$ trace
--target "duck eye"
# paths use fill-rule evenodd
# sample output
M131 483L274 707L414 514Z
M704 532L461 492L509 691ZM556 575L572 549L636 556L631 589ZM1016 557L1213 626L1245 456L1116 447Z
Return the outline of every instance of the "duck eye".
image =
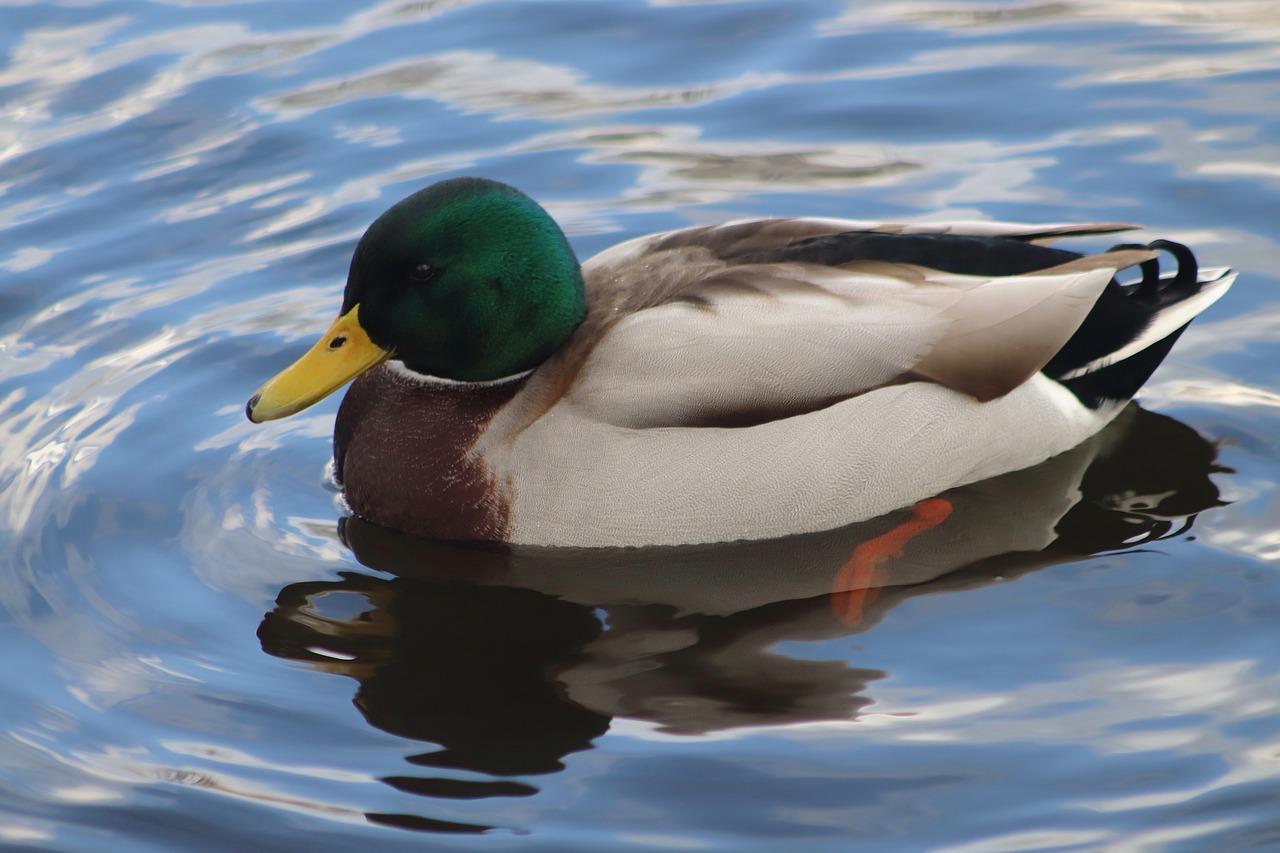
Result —
M428 264L420 264L411 271L410 277L413 281L422 282L428 281L435 275L436 271L432 265Z

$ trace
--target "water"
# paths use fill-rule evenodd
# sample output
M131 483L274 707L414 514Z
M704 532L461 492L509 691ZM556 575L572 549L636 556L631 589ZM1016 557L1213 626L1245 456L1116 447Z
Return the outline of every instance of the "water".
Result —
M1071 0L1057 3L837 2L164 2L71 0L0 8L0 602L0 847L78 850L439 848L488 850L713 849L1230 849L1280 846L1280 629L1277 437L1280 433L1280 244L1280 19L1271 0ZM287 421L254 428L242 416L247 394L307 345L333 316L354 239L385 205L433 179L475 173L511 182L548 204L584 256L627 237L684 224L766 214L1137 221L1243 273L1237 287L1186 335L1133 410L1099 439L1042 467L954 493L954 517L911 542L863 591L842 565L907 514L794 541L661 552L501 554L413 542L346 518L324 472L336 400Z

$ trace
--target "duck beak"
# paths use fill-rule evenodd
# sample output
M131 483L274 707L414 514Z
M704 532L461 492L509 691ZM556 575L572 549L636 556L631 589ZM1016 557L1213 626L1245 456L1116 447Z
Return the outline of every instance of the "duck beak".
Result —
M359 304L339 317L315 345L297 361L263 385L247 402L246 415L250 421L257 423L289 416L316 403L361 373L387 360L394 354L374 344L358 321Z

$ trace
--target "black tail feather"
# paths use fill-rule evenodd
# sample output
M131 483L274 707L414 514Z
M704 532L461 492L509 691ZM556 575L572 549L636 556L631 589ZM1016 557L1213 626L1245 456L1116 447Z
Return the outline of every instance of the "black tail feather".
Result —
M1173 256L1177 263L1176 273L1172 280L1165 286L1182 292L1181 299L1200 291L1198 262L1190 249L1183 244L1161 239L1149 243L1148 247L1154 250L1164 250Z
M1136 286L1139 296L1150 298L1155 297L1161 288L1161 279L1159 262L1158 258L1152 258L1139 264L1142 275L1142 279ZM1142 250L1151 249L1149 245L1133 243L1122 243L1111 247L1108 251L1129 250Z
M1120 244L1112 249L1148 249L1168 252L1178 265L1173 276L1162 276L1157 258L1141 263L1143 279L1135 285L1124 285L1113 279L1077 331L1042 371L1069 389L1086 405L1095 408L1110 400L1126 400L1133 396L1160 364L1184 329L1185 325L1133 355L1083 374L1073 375L1081 369L1139 340L1163 310L1198 293L1201 289L1197 260L1186 246L1166 240L1157 240L1146 245Z
M1184 325L1171 334L1133 356L1088 373L1069 379L1058 379L1059 383L1066 387L1087 407L1096 409L1109 401L1123 401L1131 399L1147 381L1164 359L1187 327Z

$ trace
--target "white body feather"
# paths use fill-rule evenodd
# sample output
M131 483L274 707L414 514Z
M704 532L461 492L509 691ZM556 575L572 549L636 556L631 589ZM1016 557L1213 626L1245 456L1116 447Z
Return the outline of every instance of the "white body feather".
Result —
M874 517L944 490L1033 465L1075 446L1105 425L1122 406L1091 411L1058 383L1038 375L1005 396L985 403L933 383L917 382L878 389L817 411L748 428L625 428L601 422L572 404L559 405L509 443L485 444L484 457L498 479L510 482L519 498L513 510L510 538L514 543L572 546L619 545L671 545L771 537L823 530ZM532 462L537 474L526 473Z

